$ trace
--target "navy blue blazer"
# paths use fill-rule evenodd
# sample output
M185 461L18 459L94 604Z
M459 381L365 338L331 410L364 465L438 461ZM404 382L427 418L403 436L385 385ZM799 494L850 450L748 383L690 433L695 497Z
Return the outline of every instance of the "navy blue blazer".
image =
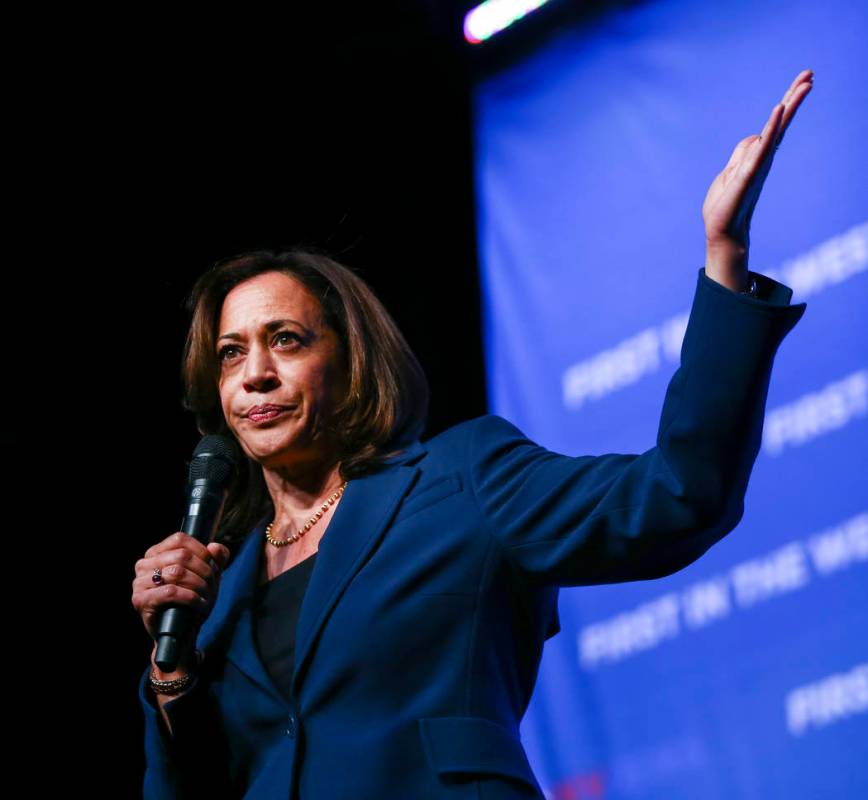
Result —
M519 725L532 693L545 640L558 631L558 587L659 578L689 565L739 523L749 474L758 452L773 357L781 341L803 315L806 304L790 305L791 289L759 274L761 299L738 295L700 272L678 367L667 388L655 447L643 453L571 457L538 446L506 419L490 414L466 421L426 441L417 441L379 472L350 481L323 538L298 621L291 703L274 686L254 648L251 606L260 566L264 524L252 531L223 575L215 606L198 633L197 647L205 653L204 669L189 692L165 705L176 737L170 741L155 702L145 692L147 668L138 685L145 721L146 771L143 790L146 798L211 797L334 799L505 800L543 797L520 740Z

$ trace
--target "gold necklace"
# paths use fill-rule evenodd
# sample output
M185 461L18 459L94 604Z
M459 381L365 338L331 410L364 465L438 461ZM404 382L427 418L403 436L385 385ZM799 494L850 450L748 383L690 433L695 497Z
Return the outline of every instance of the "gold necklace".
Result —
M271 536L271 531L274 521L267 526L265 533L265 537L269 543L276 547L283 547L296 541L302 537L322 516L325 511L339 498L345 489L348 483L346 480L341 487L333 494L323 504L303 527L287 539L281 540L276 539Z

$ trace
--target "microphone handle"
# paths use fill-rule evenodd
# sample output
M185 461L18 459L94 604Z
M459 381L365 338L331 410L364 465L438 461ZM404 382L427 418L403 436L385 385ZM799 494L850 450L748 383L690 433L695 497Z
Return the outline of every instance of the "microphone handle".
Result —
M158 626L155 662L162 672L171 672L175 671L181 658L193 643L192 638L196 620L195 612L187 606L171 605L164 609ZM194 481L190 489L188 509L180 529L205 544L210 542L219 522L227 494L226 489L216 486L205 478Z

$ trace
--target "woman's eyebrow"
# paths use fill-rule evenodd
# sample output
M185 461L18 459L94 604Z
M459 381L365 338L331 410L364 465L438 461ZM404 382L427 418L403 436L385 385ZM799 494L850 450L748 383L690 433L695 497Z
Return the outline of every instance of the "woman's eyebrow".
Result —
M298 326L307 332L307 328L301 323L296 320L288 318L272 320L265 324L265 329L267 332L271 332L287 324L293 324ZM229 339L238 340L242 338L240 334L235 332L230 332L220 335L217 339L218 342L223 339Z

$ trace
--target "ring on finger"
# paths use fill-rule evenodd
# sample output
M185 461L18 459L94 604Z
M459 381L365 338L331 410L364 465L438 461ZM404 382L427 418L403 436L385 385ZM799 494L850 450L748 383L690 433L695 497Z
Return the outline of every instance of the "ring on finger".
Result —
M163 579L160 566L153 570L152 579L153 583L158 584L163 583Z

